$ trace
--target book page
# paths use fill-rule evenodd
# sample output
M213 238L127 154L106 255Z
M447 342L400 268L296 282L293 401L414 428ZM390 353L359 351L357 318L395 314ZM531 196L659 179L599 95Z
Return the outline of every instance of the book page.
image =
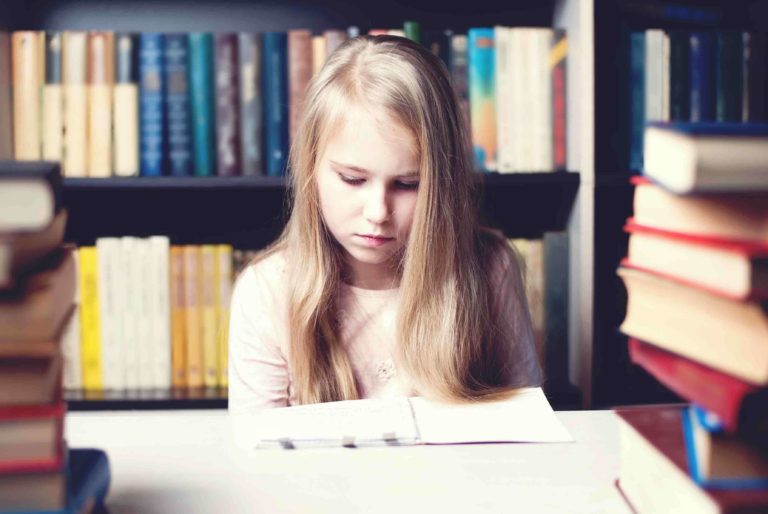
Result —
M467 443L474 442L569 442L574 440L554 413L541 388L526 388L519 390L507 399L490 402L479 402L471 404L447 404L431 402L422 398L410 398L414 411L422 443L433 444Z
M337 446L342 445L357 446L395 444L412 444L416 442L416 431L412 412L407 397L381 400L363 400L343 401L270 409L251 415L235 415L232 420L238 444L249 448L270 447Z

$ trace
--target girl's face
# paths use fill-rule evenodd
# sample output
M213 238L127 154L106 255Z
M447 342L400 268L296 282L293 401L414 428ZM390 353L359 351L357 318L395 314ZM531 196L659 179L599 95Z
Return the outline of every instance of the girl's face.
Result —
M390 288L394 286L396 263L408 240L417 200L419 180L419 157L413 135L389 116L379 115L360 109L352 109L342 126L331 137L319 160L316 175L321 213L327 228L343 249L351 272L352 285L372 289Z

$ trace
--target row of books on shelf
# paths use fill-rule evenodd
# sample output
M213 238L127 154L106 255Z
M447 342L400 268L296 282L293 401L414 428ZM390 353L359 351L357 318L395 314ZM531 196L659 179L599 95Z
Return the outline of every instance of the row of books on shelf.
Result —
M731 170L710 152L700 152L693 168L694 177L709 177L711 181L694 179L683 186L679 180L681 161L670 154L664 163L650 156L666 143L654 137L646 137L646 162L651 165L644 177L634 177L634 216L625 224L629 237L628 254L617 271L628 291L627 313L620 330L629 336L629 358L691 405L627 408L618 410L621 430L622 458L619 486L637 512L763 512L768 506L768 341L768 152L754 159L751 185L737 169L730 181ZM768 146L768 126L758 133L718 135L714 127L704 124L698 128L725 146L750 138L754 145ZM647 129L646 136L653 131L678 132L677 137L690 138L695 127L685 126L687 130L657 124ZM682 143L676 151L684 154L692 148ZM713 172L720 180L711 183Z
M288 150L309 81L335 49L358 30L353 27L347 30L328 30L317 36L305 29L262 33L116 33L109 31L20 31L0 34L0 158L60 161L67 177L283 175L286 171ZM417 22L406 22L404 29L372 30L371 34L395 34L421 41L445 61L470 126L479 171L549 171L565 168L565 61L567 54L566 33L546 28L472 28L467 34L422 30Z
M59 208L53 222L39 229L14 227L13 220L0 216L0 512L48 512L52 513L89 512L102 506L110 484L110 469L108 457L102 450L69 448L64 437L64 420L67 405L63 400L62 372L63 368L62 341L65 337L63 329L76 317L75 300L76 269L72 251L61 246L66 220L66 212ZM15 180L0 167L0 191Z
M650 29L630 33L628 62L629 114L629 169L643 170L643 138L646 121L705 122L759 122L768 119L766 71L768 64L768 44L765 33L730 30L675 30Z

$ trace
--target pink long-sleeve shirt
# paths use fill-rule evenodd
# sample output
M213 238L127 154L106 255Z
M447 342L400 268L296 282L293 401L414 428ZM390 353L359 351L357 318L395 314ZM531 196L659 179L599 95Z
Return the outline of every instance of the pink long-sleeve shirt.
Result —
M292 405L296 403L289 360L290 353L285 258L282 252L277 252L248 267L238 279L232 295L229 340L229 408L232 413L241 414L254 412L262 408ZM419 395L410 378L396 365L396 323L399 289L369 290L344 284L341 288L338 317L342 343L347 350L361 398L376 398ZM541 369L536 355L530 316L517 260L510 249L506 248L493 260L491 282L494 291L492 320L507 343L508 360L503 366L509 384L513 386L539 386L542 379Z

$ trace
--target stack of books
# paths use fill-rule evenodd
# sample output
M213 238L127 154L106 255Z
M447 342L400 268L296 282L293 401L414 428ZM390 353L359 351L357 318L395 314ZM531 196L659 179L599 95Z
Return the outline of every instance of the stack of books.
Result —
M634 215L625 226L630 235L628 253L618 272L628 291L627 315L620 329L629 336L629 357L671 390L691 404L618 409L622 438L622 460L619 486L637 512L700 512L763 511L768 509L768 386L768 132L768 124L651 123L645 131L645 177L635 177Z
M66 406L62 399L62 363L61 346L73 319L76 282L75 258L72 249L62 246L67 213L61 203L61 179L58 164L20 163L0 163L0 511L68 512L83 507L83 502L101 503L109 484L109 468L105 453L95 450L69 450L64 439L64 417ZM76 491L70 489L75 483L81 488Z

